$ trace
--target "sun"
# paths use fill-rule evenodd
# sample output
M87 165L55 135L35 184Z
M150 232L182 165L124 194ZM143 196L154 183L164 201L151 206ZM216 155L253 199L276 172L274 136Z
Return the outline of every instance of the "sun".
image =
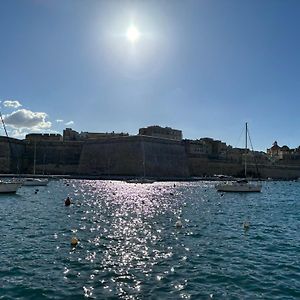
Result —
M128 27L126 34L127 39L131 42L134 43L140 38L140 33L137 27L133 25L129 26L131 27Z

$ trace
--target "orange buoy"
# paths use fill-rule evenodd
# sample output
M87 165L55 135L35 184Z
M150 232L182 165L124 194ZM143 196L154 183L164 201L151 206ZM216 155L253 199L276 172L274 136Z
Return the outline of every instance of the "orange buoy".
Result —
M72 237L71 241L71 245L73 246L77 246L78 242L79 242L77 238L76 237Z

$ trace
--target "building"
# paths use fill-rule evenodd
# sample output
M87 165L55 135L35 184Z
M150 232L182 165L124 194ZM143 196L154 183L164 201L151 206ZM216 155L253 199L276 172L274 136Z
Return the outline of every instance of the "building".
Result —
M45 141L62 141L63 139L61 135L62 134L47 134L31 133L26 135L25 138L26 141L34 142Z
M200 138L202 139L194 140L183 140L183 144L185 145L186 153L189 155L196 156L200 156L215 159L226 159L228 150L228 149L232 147L226 145L224 142L210 138Z
M272 159L273 161L280 160L284 161L295 160L299 160L300 158L300 146L294 149L290 149L289 147L285 145L281 147L278 145L277 141L275 141L272 146L271 148L267 149L267 154L271 160Z
M155 125L156 126L149 126L144 128L140 128L139 131L139 135L142 135L155 137L173 140L181 141L182 139L182 131L180 130L173 129L169 127L165 127L165 128Z
M208 149L210 149L209 153L209 157L211 158L215 158L224 159L226 158L227 147L226 143L223 142L219 140L215 140L211 138L207 138L207 137L205 138L201 138L200 141L205 144Z
M187 140L187 139L182 141L185 147L185 150L188 155L197 156L208 157L212 151L211 145L204 142L205 141L199 140Z
M110 138L120 137L129 136L129 135L130 134L121 132L122 133L115 133L114 131L110 133L96 133L86 132L82 132L79 134L82 141L83 140L98 140Z
M289 159L294 150L285 145L281 147L278 145L277 141L275 141L272 146L271 148L267 149L267 154L268 154L270 158L277 160Z
M80 135L77 131L73 130L71 129L73 128L65 128L67 129L63 130L63 141L76 141L80 140Z
M66 128L63 132L63 140L66 141L77 141L96 140L100 140L110 138L120 137L129 136L129 134L127 133L115 133L114 131L110 133L99 133L83 132L79 133L76 131L70 128Z

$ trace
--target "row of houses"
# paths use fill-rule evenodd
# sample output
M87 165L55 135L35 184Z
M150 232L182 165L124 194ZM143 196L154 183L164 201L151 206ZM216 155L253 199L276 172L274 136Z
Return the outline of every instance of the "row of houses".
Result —
M289 161L300 160L300 146L296 148L289 148L289 147L285 145L280 147L277 142L278 141L275 141L272 146L271 148L267 149L267 154L270 158L271 159L275 161Z

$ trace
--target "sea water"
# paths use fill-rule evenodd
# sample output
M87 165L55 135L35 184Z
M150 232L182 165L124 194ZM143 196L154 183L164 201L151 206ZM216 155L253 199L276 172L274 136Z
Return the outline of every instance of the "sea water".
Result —
M131 184L120 181L61 180L51 181L47 187L22 187L16 195L0 195L0 258L0 299L210 299L300 299L300 182L265 182L261 193L217 193L212 182L157 182L153 184ZM68 195L73 203L67 208L63 202ZM71 246L71 240L75 236L79 242L77 246Z

